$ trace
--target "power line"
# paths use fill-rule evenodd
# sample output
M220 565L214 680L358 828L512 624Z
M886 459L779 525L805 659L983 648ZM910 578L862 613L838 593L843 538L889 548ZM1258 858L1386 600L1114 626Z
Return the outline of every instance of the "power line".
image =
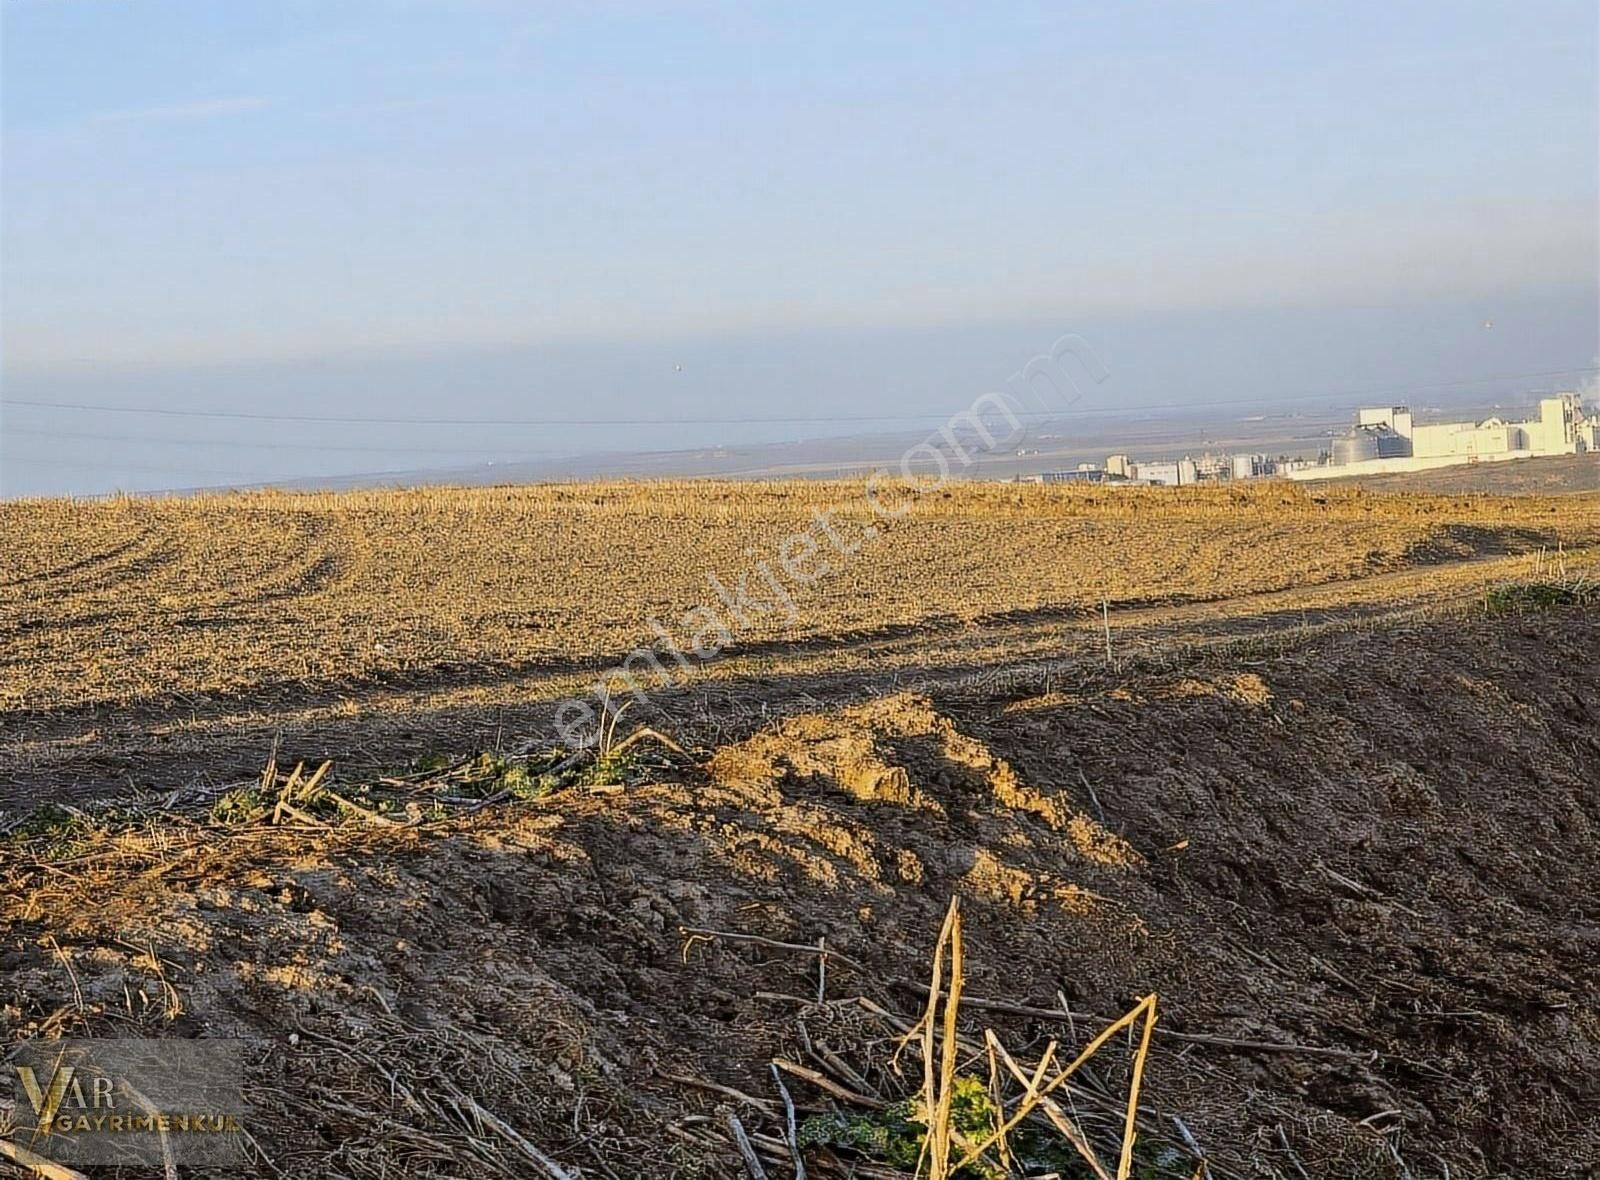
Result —
M44 409L176 417L312 424L433 426L438 427L617 427L695 425L815 424L948 421L949 413L854 415L770 416L680 416L624 418L462 418L410 416L283 414L248 411L207 410L0 398L0 405ZM1265 396L1205 401L1014 411L1018 417L1042 418L1265 405L1292 404L1348 398L1387 398L1485 383L1600 372L1595 366L1495 375L1402 387L1354 389L1290 396Z
M938 421L949 414L820 415L806 416L697 416L629 418L526 418L522 419L383 416L273 414L242 411L199 410L8 399L0 402L6 406L82 411L312 424L527 427L613 427L636 426L781 424L813 424L849 422ZM1027 411L1028 416L1048 416L1057 411Z
M464 456L505 455L516 457L527 455L571 455L574 448L556 449L530 449L511 444L495 449L421 447L404 444L389 446L349 445L291 442L272 442L143 435L130 435L75 431L57 431L7 426L0 429L0 440L15 435L61 439L93 440L135 444L207 446L269 450L325 452L348 452L396 455L405 454L423 454Z
M128 464L117 461L113 475L131 473L214 478L228 480L258 480L296 478L251 471L223 471L168 465ZM106 473L108 465L104 462L84 462L43 457L18 457L0 455L0 471L13 466L24 466L89 470Z
M703 416L624 418L535 418L523 419L269 414L241 411L215 411L8 399L0 403L6 406L81 411L310 424L523 427L617 427L695 425L819 424L851 422L934 422L950 417L946 414L822 415L806 416ZM1022 416L1051 418L1067 411L1023 411ZM1103 411L1081 409L1078 413L1112 412L1111 407Z

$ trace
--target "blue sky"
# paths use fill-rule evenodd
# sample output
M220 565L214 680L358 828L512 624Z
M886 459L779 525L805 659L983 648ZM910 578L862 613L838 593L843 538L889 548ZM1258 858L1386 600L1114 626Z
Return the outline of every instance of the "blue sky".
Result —
M1133 383L1123 396L1159 401L1226 397L1235 388L1464 378L1593 364L1597 243L1597 15L1593 3L818 5L667 3L530 4L474 0L3 0L3 318L7 397L237 408L261 402L378 413L385 407L554 411L576 398L622 412L733 405L754 413L802 399L822 413L882 400L887 412L962 404L1065 331L1101 326L1127 343L1114 372L1150 371L1155 335L1138 328L1176 315L1227 325L1181 381ZM1250 343L1291 311L1310 340L1320 309L1384 309L1347 373L1312 372L1289 357L1263 370ZM1471 327L1500 308L1545 307L1543 324L1477 358L1440 338L1419 346L1410 316L1437 323L1448 306ZM3 490L97 490L82 478L23 470L39 466L43 436L0 450ZM948 329L970 345L906 389L885 389L880 373L909 371L898 353ZM120 423L10 408L6 424L111 431ZM217 429L204 470L229 469L228 439ZM755 339L761 366L722 363ZM650 366L682 353L691 381ZM1037 343L1021 356L1006 355L1021 324ZM569 434L542 442L585 450L598 440ZM836 357L861 357L853 379Z

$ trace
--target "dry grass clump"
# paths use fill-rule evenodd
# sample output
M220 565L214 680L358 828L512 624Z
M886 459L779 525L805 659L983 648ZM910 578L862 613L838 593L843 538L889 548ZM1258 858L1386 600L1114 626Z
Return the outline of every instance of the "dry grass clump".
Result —
M965 967L960 900L953 896L932 953L926 1006L914 1021L862 996L851 1002L866 1015L859 1037L891 1040L897 1047L889 1072L879 1071L880 1085L836 1053L817 1053L801 1020L801 1040L823 1068L811 1069L781 1057L771 1063L778 1101L772 1102L725 1087L715 1087L776 1124L771 1132L751 1132L734 1109L723 1110L722 1125L700 1118L672 1129L689 1142L710 1143L724 1137L738 1151L752 1180L768 1180L768 1167L791 1169L798 1180L805 1180L808 1168L881 1180L1015 1180L1047 1174L1065 1180L1132 1180L1213 1175L1213 1170L1178 1118L1172 1122L1190 1142L1174 1141L1139 1104L1156 1021L1156 995L1147 995L1122 1017L1110 1021L1069 1060L1063 1061L1053 1038L1035 1059L1009 1051L993 1028L974 1040L961 1032ZM1123 1035L1138 1035L1129 1055L1127 1088L1119 1098L1099 1079L1083 1083L1084 1068ZM827 1096L831 1109L799 1122L785 1075ZM690 938L749 938L727 932L685 931ZM812 949L756 939L763 946L804 952ZM831 951L816 948L823 972ZM1141 1128L1151 1146L1140 1145ZM1065 1008L1054 1016L1071 1020Z
M1559 550L1553 557L1543 551L1538 554L1534 571L1527 578L1490 589L1485 596L1485 606L1491 615L1511 614L1557 607L1586 607L1600 605L1600 584L1593 569L1569 567L1565 552Z
M905 1034L905 1043L920 1041L924 1078L918 1099L928 1122L917 1169L920 1175L925 1161L928 1180L945 1180L975 1166L997 1179L1014 1172L1007 1138L1036 1110L1041 1110L1100 1180L1110 1180L1110 1174L1086 1136L1051 1097L1098 1051L1126 1028L1142 1021L1138 1050L1134 1058L1116 1180L1130 1180L1137 1131L1139 1092L1156 1019L1156 996L1151 993L1126 1015L1106 1027L1066 1067L1052 1069L1057 1043L1050 1041L1030 1075L1022 1070L992 1030L985 1030L984 1042L989 1054L993 1130L986 1134L965 1133L955 1124L954 1113L962 1088L956 1072L962 1049L957 1021L964 978L960 900L953 898L934 953L927 1007L917 1024ZM999 1061L1024 1089L1014 1111L1008 1113L1000 1084ZM948 980L945 976L944 958L949 951Z

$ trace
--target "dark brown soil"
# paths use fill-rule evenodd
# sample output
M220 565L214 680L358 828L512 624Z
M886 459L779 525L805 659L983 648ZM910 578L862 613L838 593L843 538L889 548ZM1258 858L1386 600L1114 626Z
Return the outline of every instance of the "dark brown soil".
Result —
M878 1085L893 1047L873 1043L853 1003L818 1004L815 956L683 932L703 928L833 948L828 1000L867 996L899 1013L918 1013L930 950L951 895L962 897L970 995L1111 1018L1153 990L1162 1014L1144 1094L1154 1127L1179 1115L1223 1176L1591 1177L1600 1160L1600 631L1592 614L1573 609L1484 621L1451 620L1327 636L1280 655L1216 654L1172 671L1102 672L1028 689L889 696L853 709L803 715L718 750L690 780L505 805L436 828L202 832L181 824L95 841L70 864L42 866L32 844L0 850L0 1027L8 1041L45 1033L250 1037L260 1176L539 1175L500 1135L452 1115L469 1095L555 1159L589 1177L742 1176L736 1157L693 1122L729 1099L663 1075L698 1077L771 1100L770 1058L807 1059L796 1021ZM965 1020L1036 1056L1048 1037L1080 1045L1097 1024L973 1009ZM752 1131L776 1133L780 1120L746 1106ZM797 1081L803 1105L823 1097Z

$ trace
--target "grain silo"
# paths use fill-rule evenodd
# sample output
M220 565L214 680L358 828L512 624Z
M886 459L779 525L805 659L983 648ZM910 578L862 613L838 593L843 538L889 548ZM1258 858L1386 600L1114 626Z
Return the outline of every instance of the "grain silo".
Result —
M1358 427L1349 434L1334 440L1332 451L1332 463L1340 466L1379 459L1407 457L1411 454L1410 440L1387 425Z
M1339 467L1379 459L1379 450L1377 438L1372 431L1361 429L1335 439L1332 448L1332 462Z

